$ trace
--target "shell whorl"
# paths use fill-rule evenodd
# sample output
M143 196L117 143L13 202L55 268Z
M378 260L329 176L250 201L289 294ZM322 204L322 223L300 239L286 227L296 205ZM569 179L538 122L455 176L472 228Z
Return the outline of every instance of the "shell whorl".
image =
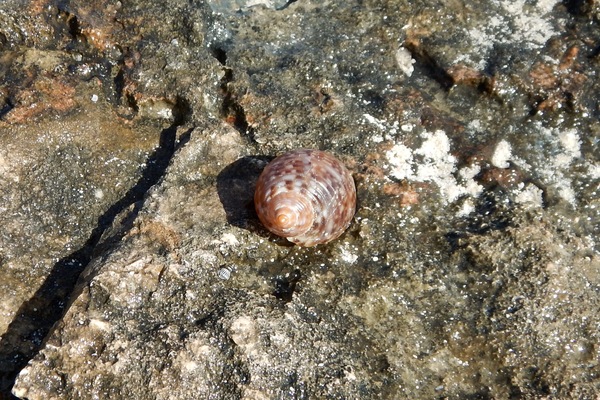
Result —
M258 180L254 198L256 211L263 225L272 232L302 246L312 246L330 241L340 236L350 224L356 208L356 192L354 182L351 175L341 162L331 155L318 150L300 149L279 156L266 166Z

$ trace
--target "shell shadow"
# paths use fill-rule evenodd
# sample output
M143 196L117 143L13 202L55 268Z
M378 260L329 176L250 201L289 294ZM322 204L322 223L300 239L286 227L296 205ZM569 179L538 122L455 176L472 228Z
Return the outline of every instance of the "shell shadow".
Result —
M226 214L227 222L233 225L265 236L267 236L266 231L259 222L254 206L254 192L258 178L265 167L274 157L264 156L246 156L226 166L217 176L217 192Z

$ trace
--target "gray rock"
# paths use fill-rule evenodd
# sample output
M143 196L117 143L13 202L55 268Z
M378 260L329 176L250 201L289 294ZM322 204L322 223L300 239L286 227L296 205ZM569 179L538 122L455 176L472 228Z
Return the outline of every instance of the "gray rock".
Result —
M289 0L233 0L235 1L227 0L212 0L207 2L211 9L216 13L221 13L229 16L230 14L243 13L252 7L261 6L277 10L282 9L297 0L287 1Z
M36 175L13 169L15 152L0 153L2 175L13 206L1 209L9 228L3 238L2 269L20 262L20 275L7 275L5 287L15 287L20 294L5 311L5 332L0 343L4 381L15 396L29 399L74 398L244 398L248 399L293 398L593 398L600 393L598 234L599 133L597 2L495 2L473 5L387 2L293 2L255 6L247 2L171 2L164 5L71 2L67 11L67 29L57 42L42 37L40 25L29 36L11 34L12 25L2 21L6 47L16 52L45 45L33 58L40 65L74 56L71 71L84 98L91 99L93 78L107 116L77 111L94 105L77 98L67 110L56 106L57 93L40 91L45 105L32 116L46 122L50 113L64 125L83 120L136 132L164 132L157 149L162 165L148 185L138 187L143 197L127 198L114 182L132 185L145 169L116 172L86 160L113 148L84 140L88 147L52 155ZM313 248L299 248L263 230L252 210L253 182L270 157L297 147L315 147L335 152L350 168L357 184L359 203L354 223L338 241ZM31 312L37 286L52 282L52 261L30 273L24 266L86 248L78 283L45 289L69 304L46 320ZM24 116L28 97L8 95L1 129L32 129ZM69 197L74 188L102 188L106 204L91 196ZM83 170L107 177L87 187L84 179L62 178ZM13 88L37 87L14 73ZM20 259L35 237L40 250ZM62 234L74 238L68 251L60 249ZM48 224L29 225L27 221L49 214ZM57 143L70 138L54 129L49 135ZM93 225L109 204L111 211L102 225ZM40 325L45 335L33 339L24 337ZM54 213L64 205L88 211ZM28 365L7 361L16 351ZM96 238L87 249L83 242L95 232ZM29 351L18 348L18 339L32 347ZM32 80L41 86L47 75ZM3 144L15 140L3 133ZM126 139L114 145L128 148Z

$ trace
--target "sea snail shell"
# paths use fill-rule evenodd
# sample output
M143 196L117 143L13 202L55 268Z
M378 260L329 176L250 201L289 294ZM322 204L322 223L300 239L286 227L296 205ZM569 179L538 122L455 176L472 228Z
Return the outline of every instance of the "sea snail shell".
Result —
M256 211L260 220L269 231L301 246L309 247L336 239L347 229L354 215L356 207L356 190L352 176L342 163L330 154L319 150L299 149L281 155L268 164L258 179L254 198Z

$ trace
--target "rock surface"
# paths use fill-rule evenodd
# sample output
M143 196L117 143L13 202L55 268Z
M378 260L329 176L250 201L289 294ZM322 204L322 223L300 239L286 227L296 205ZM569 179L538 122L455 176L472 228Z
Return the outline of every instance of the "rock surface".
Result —
M154 1L8 1L0 13L0 72L4 78L0 91L0 220L3 227L0 238L0 365L2 398L53 399L123 398L132 399L267 399L596 398L600 393L600 288L599 235L600 41L600 4L596 1L491 1L479 4L381 1ZM338 241L312 248L298 248L262 229L252 209L253 183L270 157L300 146L333 151L352 170L360 200L354 222Z

